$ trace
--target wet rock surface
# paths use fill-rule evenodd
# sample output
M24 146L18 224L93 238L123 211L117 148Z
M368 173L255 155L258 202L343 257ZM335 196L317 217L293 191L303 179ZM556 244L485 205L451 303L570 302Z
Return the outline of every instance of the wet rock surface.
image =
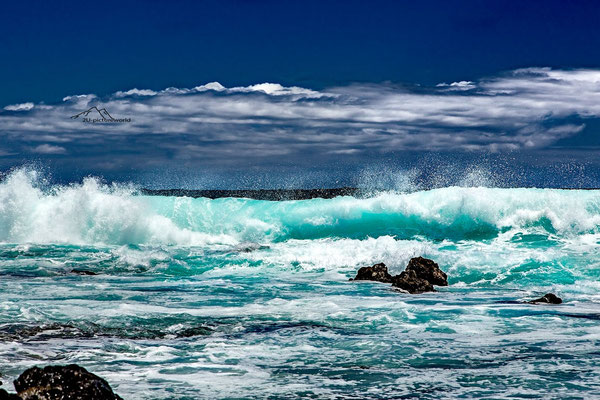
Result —
M421 257L415 257L410 260L405 270L406 272L411 271L415 272L416 277L428 281L433 285L442 286L448 286L447 275L440 269L438 264L433 261L433 260Z
M385 264L381 263L368 267L363 267L359 269L354 280L367 280L390 283L395 287L412 294L436 291L433 285L444 286L448 286L447 276L433 260L421 257L415 257L410 260L405 270L401 274L394 276L390 275Z
M537 299L532 300L527 303L534 304L560 304L562 303L562 299L552 293L548 293L543 296Z
M359 269L356 276L353 280L367 280L388 283L392 282L392 276L390 275L386 266L384 263L380 263L374 265L370 267L363 267Z
M6 390L2 389L0 389L0 400L21 400L23 399L15 394L8 393Z
M0 400L122 400L122 398L114 393L109 385L105 380L77 365L73 364L65 366L48 366L42 369L37 367L30 368L21 374L13 383L18 394L10 394L4 390L0 390Z
M36 325L12 324L0 324L0 342L7 341L17 341L21 342L50 340L53 339L74 339L99 337L133 339L152 339L185 338L197 336L205 336L213 333L214 327L210 325L200 324L189 324L185 326L178 326L177 329L170 329L168 326L151 329L143 327L125 327L105 326L91 323L81 324L77 326L70 324L64 324L52 323L54 324Z
M427 292L431 292L435 291L434 287L428 280L418 277L415 271L411 270L405 271L398 275L393 278L392 285L393 286L408 292L408 293L415 294Z

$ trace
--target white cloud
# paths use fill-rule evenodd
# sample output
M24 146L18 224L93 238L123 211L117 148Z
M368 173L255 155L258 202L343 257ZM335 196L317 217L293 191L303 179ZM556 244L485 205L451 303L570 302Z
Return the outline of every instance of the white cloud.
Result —
M34 136L53 138L45 142L68 143L63 146L96 146L100 149L108 141L133 141L143 137L148 148L159 148L182 157L228 157L238 155L261 157L299 153L350 155L365 151L382 153L401 150L497 151L544 148L582 131L585 118L600 118L600 70L554 70L547 68L529 68L478 81L461 81L413 91L391 85L352 85L319 91L270 83L228 88L214 81L192 88L168 88L161 91L133 89L102 98L91 95L67 96L61 104L31 106L30 112L21 114L0 112L0 134L4 143L31 143ZM87 124L69 117L92 106L107 109L114 118L131 118L132 122L123 124ZM66 148L46 144L33 148L37 152L57 154L66 152Z
M222 91L226 90L226 88L218 82L211 82L204 85L201 85L194 88L194 90L200 92L210 90L218 91Z
M66 149L64 147L47 144L42 144L32 149L32 152L40 154L62 154L66 153Z
M234 87L228 90L233 93L238 92L261 92L270 95L276 96L293 95L297 95L302 97L315 98L323 97L324 94L316 91L295 86L291 87L285 87L276 83L263 83L244 87Z
M25 102L27 103L23 103L11 105L4 107L5 110L10 111L27 111L31 110L34 106L34 103L30 102Z
M450 84L444 83L437 84L436 87L440 88L444 88L447 90L470 90L476 88L476 85L471 81L460 81L458 82L454 82Z
M89 101L93 100L97 98L97 96L93 94L83 94L81 95L75 95L67 96L62 99L64 102L75 101L73 102L85 101Z
M205 92L210 91L230 93L250 93L255 92L275 96L290 96L312 98L319 98L327 95L310 89L293 86L294 87L285 87L280 84L274 83L264 83L253 85L227 88L218 82L210 82L206 84L197 86L191 89L183 88L168 88L159 92L147 89L133 89L126 91L119 91L114 94L114 97L119 98L131 96L154 96L158 94L165 95L176 95Z
M158 93L152 90L146 89L139 90L141 89L134 88L127 91L118 91L115 93L115 97L120 98L118 97L137 96L153 96L157 94Z

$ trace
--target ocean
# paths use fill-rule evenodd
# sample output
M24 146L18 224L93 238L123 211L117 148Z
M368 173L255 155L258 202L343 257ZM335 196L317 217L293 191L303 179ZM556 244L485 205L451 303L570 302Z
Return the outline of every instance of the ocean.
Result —
M30 366L75 363L106 379L117 394L126 399L283 399L306 398L347 399L536 398L585 399L600 397L600 191L523 188L462 187L454 186L423 190L375 191L367 195L275 201L240 198L200 198L146 195L134 185L106 184L92 177L74 185L48 185L35 171L19 169L0 181L0 371L4 389L12 390L12 380ZM449 286L437 288L437 292L413 295L399 292L386 283L349 281L360 267L382 262L396 275L416 256L431 258L448 274ZM562 305L534 305L525 303L550 291L564 299Z

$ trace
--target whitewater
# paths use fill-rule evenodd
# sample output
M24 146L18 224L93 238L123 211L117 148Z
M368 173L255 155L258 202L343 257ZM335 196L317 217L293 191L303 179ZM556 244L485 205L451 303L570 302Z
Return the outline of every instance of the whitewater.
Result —
M362 197L277 201L230 198L216 199L143 195L136 185L106 184L93 177L72 185L51 185L34 169L15 169L0 182L0 376L6 388L22 371L34 365L77 363L105 378L124 399L273 398L385 399L396 398L600 398L600 253L600 191L523 188L453 187L404 191L375 191ZM432 293L412 295L396 292L388 285L372 282L349 282L359 268L384 261L393 275L401 272L412 257L431 257L448 275L449 286ZM531 305L524 302L548 292L559 294L565 302L558 306ZM73 270L84 270L98 275L75 274Z

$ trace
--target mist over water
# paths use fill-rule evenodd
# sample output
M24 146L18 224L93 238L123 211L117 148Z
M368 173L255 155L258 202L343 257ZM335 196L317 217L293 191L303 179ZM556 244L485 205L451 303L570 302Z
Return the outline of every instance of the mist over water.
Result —
M515 188L524 187L585 189L600 188L600 163L595 150L558 151L549 149L543 152L499 153L477 153L407 152L330 158L325 160L309 158L272 160L270 164L264 165L240 161L233 167L224 167L217 165L188 163L184 160L173 160L154 168L142 165L122 165L117 170L90 162L88 170L82 164L72 165L63 160L45 160L34 163L27 161L24 166L11 169L0 163L0 179L18 169L34 169L50 184L68 185L74 182L81 182L87 177L100 177L102 182L126 185L132 183L136 186L151 189L198 189L202 190L223 189L301 189L355 187L373 192L388 191L413 191L454 186Z
M8 173L0 183L0 356L5 385L25 368L40 363L81 363L107 379L123 398L142 399L175 398L384 398L417 396L427 398L544 396L550 386L558 396L594 397L600 394L600 360L596 348L600 310L600 191L523 188L506 188L485 168L469 168L422 183L423 170L364 170L354 180L366 195L292 201L266 201L238 198L215 199L140 195L140 184L107 184L91 176L79 183L57 185L36 169L22 168ZM448 275L450 286L434 294L410 295L395 292L387 285L368 282L348 282L358 268L383 261L397 275L415 255L433 258ZM555 308L518 303L551 291L566 301ZM96 276L72 274L73 269L95 272Z

